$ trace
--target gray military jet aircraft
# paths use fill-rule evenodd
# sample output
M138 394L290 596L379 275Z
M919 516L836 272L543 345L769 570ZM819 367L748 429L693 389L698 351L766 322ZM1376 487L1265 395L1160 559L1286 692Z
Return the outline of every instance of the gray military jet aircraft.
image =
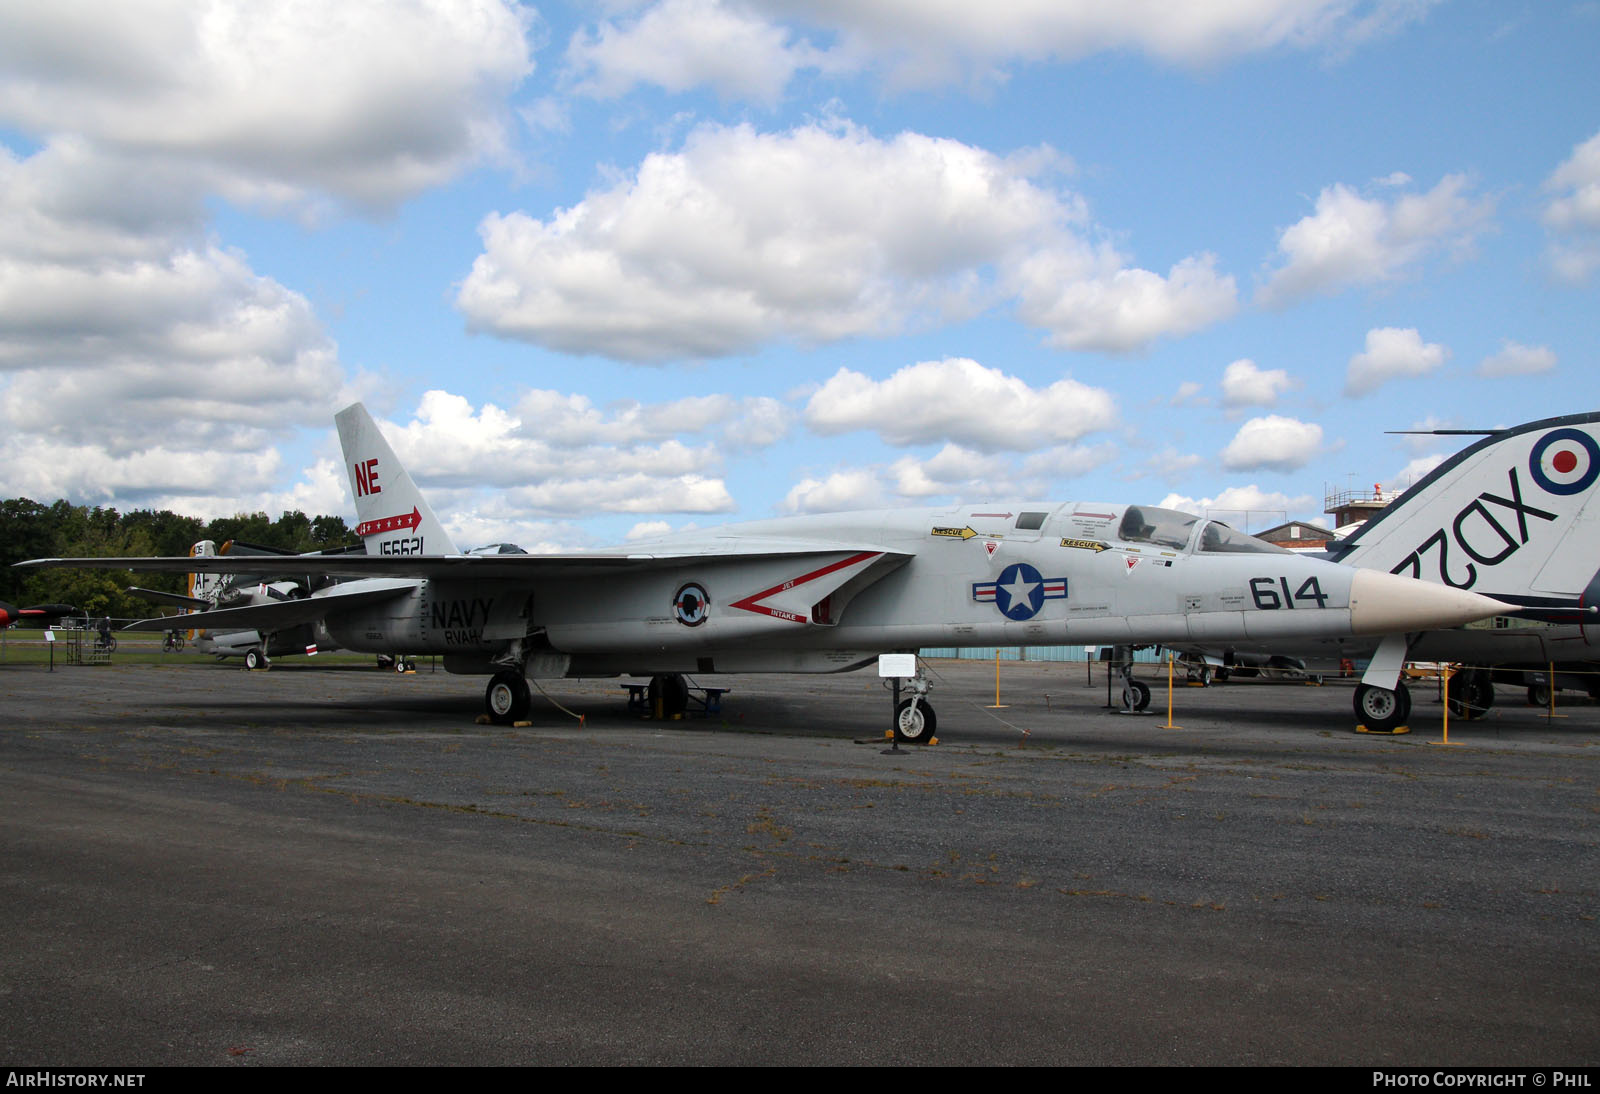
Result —
M439 655L450 672L489 675L484 704L491 719L504 725L527 717L531 678L648 675L668 712L687 701L682 674L846 671L886 653L938 646L1147 643L1266 646L1377 635L1403 635L1452 626L1512 610L1512 606L1472 591L1291 554L1218 523L1167 509L1107 504L1015 502L783 518L678 534L581 555L460 555L364 407L356 403L336 415L366 555L273 560L274 571L353 577L301 599L187 616L187 626L256 628L266 633L320 620L337 643L349 650ZM223 573L260 564L225 558L46 559L19 565ZM927 740L935 728L934 711L918 693L898 711L898 730L906 740ZM162 629L166 622L150 619L129 629ZM1471 488L1499 488L1492 475Z

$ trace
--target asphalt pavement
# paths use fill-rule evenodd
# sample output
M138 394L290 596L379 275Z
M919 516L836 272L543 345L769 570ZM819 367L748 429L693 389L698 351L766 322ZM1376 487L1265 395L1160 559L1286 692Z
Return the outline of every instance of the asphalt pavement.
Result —
M1171 729L1161 679L1148 715L1108 712L1104 677L1079 665L1003 664L998 688L992 663L934 661L939 744L885 753L890 700L876 675L733 677L720 715L661 724L632 717L618 681L550 682L529 728L476 725L484 681L423 670L413 677L287 658L257 674L187 656L156 666L56 667L0 663L0 925L0 1064L142 1066L169 1064L1136 1064L1593 1065L1600 1061L1600 706L1566 693L1553 720L1506 687L1486 719L1452 723L1446 747L1433 683L1418 685L1409 736L1353 734L1349 685L1249 681L1175 690Z

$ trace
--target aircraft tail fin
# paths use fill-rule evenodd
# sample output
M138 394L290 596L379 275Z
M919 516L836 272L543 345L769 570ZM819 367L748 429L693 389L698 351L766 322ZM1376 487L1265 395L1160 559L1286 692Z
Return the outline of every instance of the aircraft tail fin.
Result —
M193 600L206 602L214 607L225 581L224 575L191 572L188 576L188 595ZM211 540L202 540L192 545L189 554L191 558L200 557L212 557L216 555L215 542Z
M1600 412L1544 419L1493 433L1441 464L1353 535L1330 550L1330 557L1347 564L1411 576L1535 608L1566 609L1596 605L1600 592Z
M355 403L335 415L358 520L356 533L364 541L368 555L446 555L458 552L412 479L394 453L363 404Z

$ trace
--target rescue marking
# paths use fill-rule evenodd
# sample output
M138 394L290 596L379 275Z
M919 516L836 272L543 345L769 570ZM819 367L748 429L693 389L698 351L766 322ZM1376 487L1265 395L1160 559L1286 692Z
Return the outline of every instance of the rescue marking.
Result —
M1062 538L1059 546L1066 548L1073 548L1090 550L1098 553L1109 549L1109 544L1097 540Z
M949 527L932 527L930 534L934 536L957 538L965 540L975 537L979 534L969 526L959 528Z
M1037 569L1026 563L1013 563L1005 568L995 582L977 582L972 584L972 600L981 603L994 603L1003 616L1018 621L1030 619L1040 611L1046 599L1067 599L1068 593L1067 577L1044 579Z

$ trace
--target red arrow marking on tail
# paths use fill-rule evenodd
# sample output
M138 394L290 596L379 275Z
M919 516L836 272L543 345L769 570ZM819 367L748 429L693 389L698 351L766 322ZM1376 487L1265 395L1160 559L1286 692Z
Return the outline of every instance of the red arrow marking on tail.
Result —
M356 532L359 538L400 529L414 530L420 526L421 518L419 509L415 507L409 514L383 518L358 524Z

